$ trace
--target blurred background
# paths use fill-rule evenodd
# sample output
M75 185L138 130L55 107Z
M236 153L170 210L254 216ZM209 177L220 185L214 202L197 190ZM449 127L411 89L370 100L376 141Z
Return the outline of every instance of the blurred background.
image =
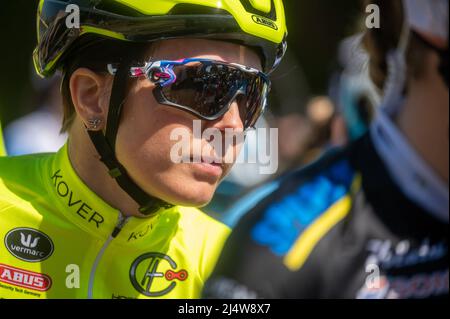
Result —
M278 176L287 170L300 167L310 162L331 146L343 145L350 139L358 137L365 131L373 113L373 107L376 96L364 73L365 55L358 46L360 25L363 21L360 0L335 1L331 0L284 0L289 33L288 41L289 45L286 57L277 71L272 74L273 88L270 104L270 110L258 124L259 127L275 127L279 129L279 169L275 175L258 175L257 165L238 164L229 177L220 187L214 200L206 209L210 213L224 212L238 199L259 185ZM59 95L59 79L43 80L34 75L31 56L36 41L35 18L38 0L16 0L3 2L0 15L2 46L0 53L1 72L0 81L0 118L4 130L6 147L10 155L52 151L57 150L64 142L67 136L59 135L62 107Z

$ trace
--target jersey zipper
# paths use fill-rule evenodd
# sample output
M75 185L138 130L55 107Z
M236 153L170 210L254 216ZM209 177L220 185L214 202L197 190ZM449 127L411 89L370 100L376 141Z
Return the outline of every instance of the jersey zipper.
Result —
M108 238L101 248L95 259L93 266L90 273L88 289L88 299L93 299L93 288L95 276L96 271L99 263L105 251L113 239L116 238L128 220L128 218L124 217L122 213L119 213L118 220L117 224L112 233Z

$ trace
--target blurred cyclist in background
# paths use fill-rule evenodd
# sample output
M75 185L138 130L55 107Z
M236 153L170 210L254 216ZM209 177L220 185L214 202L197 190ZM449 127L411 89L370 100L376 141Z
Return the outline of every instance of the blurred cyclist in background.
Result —
M448 182L449 152L448 27L448 0L378 0L369 2L380 6L381 28L368 29L363 40L370 59L369 72L375 84L382 90L383 100L369 131L347 147L329 152L313 165L285 176L270 184L269 190L259 198L240 221L227 242L213 274L205 286L204 297L221 298L448 298L449 284L448 245L449 197Z
M33 56L37 72L47 78L58 69L62 71L62 96L64 107L63 131L68 131L69 140L57 153L0 158L0 235L6 243L0 247L0 297L17 298L198 298L202 287L212 269L230 229L197 209L210 201L219 183L233 166L215 154L199 154L195 147L188 149L188 160L200 157L200 162L175 163L170 155L176 142L170 137L175 130L187 132L190 144L199 143L203 148L210 140L193 134L193 120L201 120L202 130L213 129L222 133L228 128L240 134L253 127L265 108L270 85L268 75L280 62L286 49L286 26L282 0L235 1L231 0L158 1L156 5L151 1L69 1L41 0L38 9L38 43ZM226 147L223 158L231 152L234 161L241 145L235 141ZM67 27L73 24L73 13L79 12L80 27Z
M369 70L369 56L362 46L363 34L358 34L353 36L345 38L341 43L339 48L338 57L340 69L331 78L329 91L332 99L337 106L335 117L332 125L331 144L338 146L342 146L349 142L357 139L367 132L376 112L376 108L380 103L379 91L370 79Z
M0 124L0 156L6 155L6 151L4 145L2 130L1 123Z
M311 98L305 103L303 112L293 113L277 117L275 121L276 125L279 129L279 147L280 175L288 170L296 169L305 165L316 159L329 145L331 126L335 112L335 106L327 96L316 96Z
M54 152L60 149L65 143L67 139L67 132L61 133L62 105L62 101L60 91L60 78L56 76L50 79L42 79L35 74L32 81L36 97L36 110L14 121L4 128L5 143L8 155L13 156L37 153Z

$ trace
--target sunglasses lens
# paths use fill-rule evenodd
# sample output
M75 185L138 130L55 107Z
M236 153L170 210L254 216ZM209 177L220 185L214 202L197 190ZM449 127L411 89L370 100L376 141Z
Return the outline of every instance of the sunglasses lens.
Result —
M267 97L269 92L269 83L265 81L260 77L256 77L247 88L246 94L248 98L246 108L246 116L244 122L244 128L254 127L259 117L261 116L265 109Z
M238 68L230 65L213 62L192 62L187 64L173 67L173 71L176 76L176 80L173 84L166 86L160 88L163 98L173 105L186 109L206 119L216 119L225 113L233 99L236 98L240 106L241 118L246 128L252 126L261 113L263 104L260 103L265 99L267 83L262 77L244 72ZM241 94L237 92L242 89L246 91Z

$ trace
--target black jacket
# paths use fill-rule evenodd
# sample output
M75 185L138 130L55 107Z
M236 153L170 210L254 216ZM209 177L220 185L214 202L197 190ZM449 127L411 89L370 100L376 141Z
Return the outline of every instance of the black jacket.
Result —
M390 177L382 161L376 153L369 134L344 149L329 152L313 165L282 177L278 188L249 211L240 221L226 244L222 255L213 274L205 286L204 297L209 298L428 298L448 296L449 285L448 246L448 224L439 221L403 195Z

